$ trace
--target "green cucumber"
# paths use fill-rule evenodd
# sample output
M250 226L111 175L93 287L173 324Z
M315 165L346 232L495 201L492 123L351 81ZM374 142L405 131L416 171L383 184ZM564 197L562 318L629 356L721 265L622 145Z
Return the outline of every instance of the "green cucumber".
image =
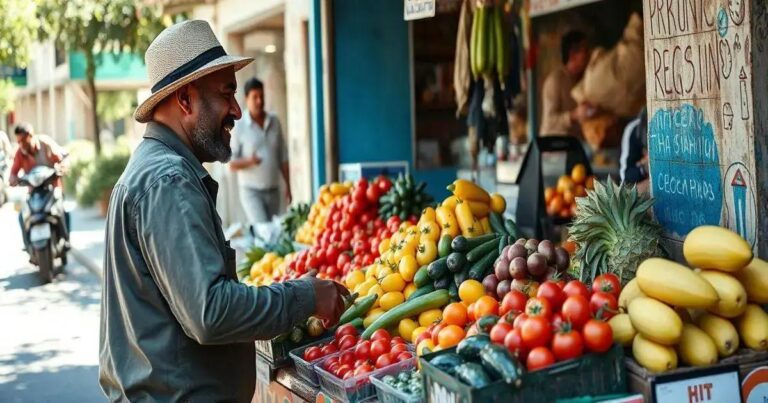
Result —
M451 245L452 239L449 234L444 234L440 239L438 245L438 254L440 258L448 256L452 251Z
M486 334L490 333L492 327L498 322L499 318L498 316L489 314L490 315L485 315L478 319L476 325L479 331Z
M457 287L461 285L468 277L468 270L464 270L462 271L454 274L454 283Z
M487 345L491 343L490 337L486 334L480 334L468 337L461 341L457 346L456 352L465 360L474 360L478 358L482 349Z
M448 304L451 299L447 290L437 290L430 293L405 302L391 309L380 316L362 333L361 338L367 340L377 329L387 328L398 323L404 318L414 316L428 310L440 308Z
M490 377L480 364L469 362L471 363L465 363L456 367L455 372L459 380L473 388L481 388L491 384L491 379Z
M362 329L364 321L362 317L357 317L349 322L349 324L355 327L355 328Z
M453 353L444 353L446 354L439 355L433 358L429 361L429 364L451 375L455 375L455 368L464 363L462 357L457 354Z
M460 298L459 299L458 289L458 285L456 285L454 281L450 281L450 282L448 290L452 301L454 302L458 302Z
M488 241L499 236L495 234L486 234L480 236L469 239L461 235L460 235L453 239L451 246L454 251L462 252L466 253Z
M499 247L492 247L490 252L486 255L472 264L469 269L468 277L475 280L481 281L491 267L492 267L495 260L500 254L498 248ZM504 242L503 238L500 242Z
M499 234L504 235L510 235L504 225L504 220L501 214L494 212L490 212L489 217L489 221L492 231Z
M409 301L416 298L430 293L436 290L432 283L429 283L419 288L410 295L407 299L407 301Z
M430 279L428 273L428 266L422 266L416 273L414 276L414 283L417 288L421 288L430 283Z
M434 281L434 285L435 289L441 289L448 290L450 286L453 282L453 277L447 274L441 278L437 280Z
M344 311L339 320L339 324L344 324L349 322L356 318L360 317L367 312L373 305L377 299L377 294L373 294L368 296L364 297L358 301L354 302L348 309Z
M499 256L501 256L505 247L509 245L513 242L512 238L508 236L502 236L501 240L499 243L498 248Z
M509 352L505 347L489 343L481 349L479 355L484 368L497 377L501 379L508 384L513 385L519 388L522 384L523 369L521 365Z
M500 242L498 238L494 238L473 249L467 253L467 260L470 262L476 262L487 255L493 250L497 248ZM503 238L501 242L506 242Z
M454 252L447 256L447 265L448 269L453 273L461 272L467 263L467 259L465 255L459 252Z
M440 258L434 261L428 265L428 271L429 277L433 280L437 280L445 276L448 271L447 261L447 257L443 257L445 258Z
M504 222L505 229L507 230L507 233L515 239L519 239L521 235L519 230L515 222L510 219L506 219Z

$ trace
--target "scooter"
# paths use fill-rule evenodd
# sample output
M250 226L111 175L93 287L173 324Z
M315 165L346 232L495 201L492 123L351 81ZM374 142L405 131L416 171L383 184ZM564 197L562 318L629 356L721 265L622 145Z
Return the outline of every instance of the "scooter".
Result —
M19 184L31 187L27 202L23 205L21 216L26 249L30 256L30 261L38 266L40 275L43 281L47 283L52 281L54 276L54 259L59 258L62 266L67 265L67 254L69 239L61 190L53 185L61 175L56 169L45 166L36 166L19 179Z

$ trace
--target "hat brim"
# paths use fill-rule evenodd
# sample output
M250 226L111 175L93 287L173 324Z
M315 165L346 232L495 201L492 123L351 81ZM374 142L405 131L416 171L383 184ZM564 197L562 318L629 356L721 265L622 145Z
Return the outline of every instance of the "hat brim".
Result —
M145 123L151 120L154 108L164 99L178 89L187 84L199 78L225 68L233 66L236 72L251 63L254 59L250 57L235 56L227 55L213 60L207 64L154 93L141 103L137 108L134 114L134 119L141 123Z

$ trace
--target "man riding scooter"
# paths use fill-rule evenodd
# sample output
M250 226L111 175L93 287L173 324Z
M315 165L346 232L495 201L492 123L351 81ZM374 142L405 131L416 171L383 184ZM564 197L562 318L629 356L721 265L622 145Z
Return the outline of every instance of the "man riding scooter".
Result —
M30 254L30 260L34 263L40 265L45 280L50 280L52 273L52 259L59 256L66 265L66 251L69 247L69 223L63 208L63 197L61 191L61 179L58 170L61 166L66 154L49 136L35 135L32 126L26 122L17 126L14 131L18 144L18 149L14 158L9 180L10 186L27 185L31 190L30 199L20 214L19 219L26 251ZM41 239L46 245L46 250L43 250L46 262L40 262L35 250L40 249ZM20 171L24 171L24 176L19 176ZM53 225L53 235L50 230Z

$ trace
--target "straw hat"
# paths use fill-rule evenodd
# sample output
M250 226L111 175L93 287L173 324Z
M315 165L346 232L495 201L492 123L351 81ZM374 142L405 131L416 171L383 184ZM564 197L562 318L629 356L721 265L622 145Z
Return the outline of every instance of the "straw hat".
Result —
M139 105L134 114L134 118L139 122L145 123L151 120L153 110L158 103L179 88L205 75L233 65L236 72L251 62L254 58L227 55L207 22L200 20L191 20L172 25L161 32L148 47L145 56L145 60L152 93L144 102Z

